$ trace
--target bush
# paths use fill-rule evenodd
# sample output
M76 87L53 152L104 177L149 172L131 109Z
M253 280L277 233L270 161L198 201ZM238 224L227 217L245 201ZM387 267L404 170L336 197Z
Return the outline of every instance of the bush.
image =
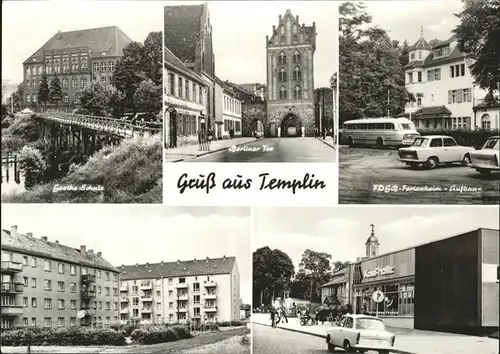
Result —
M1 146L2 151L17 151L21 149L25 144L25 142L18 136L11 135L9 134L4 134L6 135L2 135L2 139Z
M226 321L218 323L219 328L220 327L231 327L242 326L246 325L246 323L241 321Z
M179 340L184 339L191 338L191 334L188 328L181 326L152 326L147 329L135 329L131 335L131 339L136 342L143 344L153 344L170 342Z
M24 171L25 175L25 184L26 188L29 188L40 182L43 176L46 166L46 164L40 151L28 146L24 146L21 150L18 156L20 167L20 169Z
M122 346L126 344L125 336L120 332L110 329L98 329L92 328L79 327L70 329L64 328L54 329L29 328L4 331L1 335L1 345L6 346L26 346L31 339L31 345L42 346L52 345L57 346L70 345L74 346L107 345Z
M445 135L453 137L459 145L468 146L472 146L476 148L481 148L489 137L498 135L500 133L498 131L476 130L447 130L444 129L440 130L419 130L419 132L422 136L431 135Z

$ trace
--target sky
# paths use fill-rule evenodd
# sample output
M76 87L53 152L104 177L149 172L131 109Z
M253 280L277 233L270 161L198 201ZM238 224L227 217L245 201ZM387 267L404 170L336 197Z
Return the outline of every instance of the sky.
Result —
M430 0L426 1L369 1L365 2L366 10L372 17L372 23L377 26L386 30L392 39L397 40L401 43L406 39L410 45L414 44L420 36L422 25L424 38L428 41L433 39L446 40L451 37L451 30L455 28L459 23L459 19L453 15L459 13L463 10L463 5L461 1L457 0L433 1Z
M279 15L285 15L286 10L290 9L293 16L299 15L299 22L310 26L316 21L317 43L314 58L314 87L330 86L329 79L337 69L337 25L338 3L323 1L286 1L209 1L208 4L213 33L213 42L215 57L216 75L222 79L240 84L249 83L266 83L266 35L272 36L272 25L279 25ZM204 2L194 1L169 1L167 5L196 5Z
M59 204L27 205L3 204L1 218L2 229L10 230L10 225L17 225L20 233L32 232L34 237L48 236L49 241L57 240L62 244L76 248L85 245L96 252L102 252L103 257L115 266L170 261L214 258L235 256L237 260L240 274L242 302L249 304L251 300L251 258L250 235L250 209L245 207L239 208L212 207L208 208L198 207L167 207L159 205L93 205Z
M23 69L22 62L25 60L44 44L59 30L63 32L82 29L111 26L117 26L134 41L142 42L151 31L163 31L163 15L162 10L165 2L141 1L88 1L66 0L34 1L9 1L2 1L2 79L9 79L20 84L23 78Z
M297 272L302 253L307 249L332 254L332 261L355 261L357 257L365 256L365 243L370 234L370 224L375 224L375 234L379 241L379 254L395 251L477 229L481 227L498 229L499 222L498 207L468 206L447 207L435 206L376 206L344 206L335 208L257 208L252 210L253 227L252 250L267 246L273 249L278 248L289 255L293 262Z

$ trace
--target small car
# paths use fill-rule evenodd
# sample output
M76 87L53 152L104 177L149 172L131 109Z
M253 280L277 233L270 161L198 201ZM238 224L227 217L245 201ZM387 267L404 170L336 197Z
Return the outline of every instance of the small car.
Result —
M440 164L450 164L458 162L466 166L470 166L470 154L476 150L472 147L461 146L456 143L455 139L449 136L433 135L416 137L411 146L402 148L399 149L399 157L400 161L404 162L412 168L417 168L420 164L424 165L429 169L433 169Z
M500 136L493 136L489 137L483 147L479 150L475 151L470 154L471 162L470 167L474 168L482 175L489 175L493 171L497 172L500 170L499 166Z
M376 351L380 354L387 354L394 350L395 334L386 331L383 321L379 318L367 315L353 314L347 314L342 317L338 325L332 327L327 330L326 341L329 352L334 352L336 347L344 348L347 353L357 352Z

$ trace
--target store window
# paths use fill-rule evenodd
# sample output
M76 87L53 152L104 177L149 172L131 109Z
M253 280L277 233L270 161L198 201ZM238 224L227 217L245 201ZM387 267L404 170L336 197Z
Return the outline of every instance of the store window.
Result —
M409 282L407 283L395 283L361 288L355 289L355 305L356 313L362 313L372 315L393 316L414 316L414 282ZM385 300L377 305L372 299L372 295L375 290L381 290L385 296Z

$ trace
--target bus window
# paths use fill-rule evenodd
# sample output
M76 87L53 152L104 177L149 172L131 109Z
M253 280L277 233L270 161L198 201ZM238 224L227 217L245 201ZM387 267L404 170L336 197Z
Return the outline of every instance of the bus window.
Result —
M376 129L379 130L384 130L385 128L385 124L381 123L377 123L379 124L376 124Z
M370 130L374 130L376 125L372 123L368 123L370 124L367 124L367 129Z
M394 124L392 123L386 123L385 125L385 129L392 130L394 130Z
M364 130L368 129L367 128L367 124L359 124L357 129Z
M412 128L411 128L410 124L401 124L403 130L412 130Z

